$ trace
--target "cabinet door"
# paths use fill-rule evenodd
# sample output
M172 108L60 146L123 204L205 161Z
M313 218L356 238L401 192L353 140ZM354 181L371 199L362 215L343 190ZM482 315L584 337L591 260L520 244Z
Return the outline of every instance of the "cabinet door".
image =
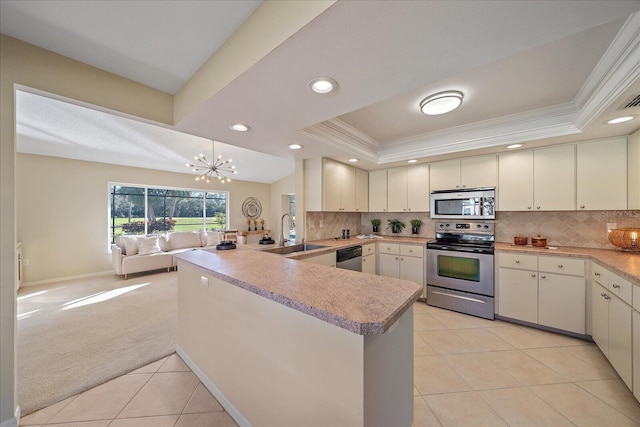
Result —
M640 312L634 311L632 315L633 317L633 324L632 328L633 334L633 371L634 375L633 382L633 392L635 397L640 401Z
M328 266L332 267L336 267L336 252L331 252L331 253L320 255L302 260L302 261L307 262Z
M356 168L355 171L355 190L356 194L355 209L358 212L368 212L369 204L369 192L368 188L369 184L368 172L364 170Z
M397 168L391 168L387 170L388 188L387 200L389 212L402 212L407 210L407 167L399 167Z
M631 307L626 304L615 295L611 295L609 302L609 352L608 359L626 385L630 388L632 387L632 314Z
M339 211L341 208L341 190L342 182L341 184L342 164L325 159L323 165L323 210L328 211Z
M412 281L422 286L424 285L424 270L425 270L423 258L410 257L406 256L400 256L400 265L399 278L402 279Z
M460 160L452 160L448 161L444 161L432 163L431 162L429 170L430 178L430 187L431 191L436 190L442 190L460 188Z
M575 210L575 149L573 145L564 146L534 150L534 204L536 210L550 211L555 210Z
M387 212L387 169L383 170L369 171L369 212Z
M370 254L372 255L363 256L362 259L362 272L365 273L372 274L376 275L376 258L375 254Z
M350 166L341 164L341 204L340 208L342 211L355 212L356 210L356 173L355 168Z
M399 278L399 255L380 253L378 256L378 275L395 278Z
M533 151L524 151L504 154L501 154L498 161L499 173L497 206L499 211L529 211L533 209Z
M425 163L407 167L407 207L408 211L419 212L425 212L429 211L429 198L430 194L429 187L429 165Z
M585 308L586 298L584 277L568 276L540 272L538 283L539 304L538 319L539 324L563 330L581 334L585 334Z
M475 157L461 159L460 172L460 180L462 188L496 187L497 183L497 167L496 156L481 156Z
M538 323L538 284L537 273L533 271L499 268L498 314L502 316L534 323Z
M608 313L609 309L608 299L609 295L608 291L596 282L592 280L592 293L591 297L592 301L592 338L605 356L609 357L609 317Z
M627 143L626 139L609 140L577 144L576 163L577 206L577 210L627 210Z

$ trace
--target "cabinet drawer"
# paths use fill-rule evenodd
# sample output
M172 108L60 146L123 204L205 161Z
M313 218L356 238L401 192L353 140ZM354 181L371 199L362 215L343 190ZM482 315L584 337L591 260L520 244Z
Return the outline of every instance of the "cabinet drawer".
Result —
M540 256L538 261L539 263L539 271L579 276L584 277L585 271L585 261L581 259L558 257Z
M417 257L423 258L424 256L424 246L402 244L400 247L400 254L404 256Z
M639 286L638 284L633 286L633 305L634 309L640 312L640 284ZM639 368L639 376L640 374L640 366ZM640 341L640 337L639 335L639 339ZM640 393L640 388L639 391Z
M534 255L516 254L508 253L499 253L499 267L514 268L518 269L533 270L538 270L538 257Z
M364 245L362 247L362 255L364 256L372 254L375 254L375 243L370 244Z
M609 290L615 294L619 297L625 302L630 305L632 304L632 298L633 286L631 282L613 273L609 272Z
M603 267L595 263L592 263L592 279L599 283L605 287L608 287L608 278L609 272Z
M378 242L379 246L378 249L380 253L394 254L397 255L400 253L400 246L399 244L391 243L386 243Z

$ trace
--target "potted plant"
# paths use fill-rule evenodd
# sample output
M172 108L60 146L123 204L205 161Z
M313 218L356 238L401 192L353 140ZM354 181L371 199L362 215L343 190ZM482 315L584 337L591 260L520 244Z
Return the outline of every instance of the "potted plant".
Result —
M392 232L396 234L401 232L405 227L406 225L401 221L397 219L388 219L388 225L387 229L391 228Z
M422 222L420 219L414 219L410 221L412 228L412 234L419 234L419 227L421 226Z
M379 227L381 223L381 220L379 219L371 219L372 229L373 229L373 233L377 233L379 231Z

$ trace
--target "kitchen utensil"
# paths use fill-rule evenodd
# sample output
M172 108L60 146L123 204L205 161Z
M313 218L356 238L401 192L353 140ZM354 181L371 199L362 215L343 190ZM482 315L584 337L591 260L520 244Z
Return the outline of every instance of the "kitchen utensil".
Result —
M532 244L532 246L541 247L546 247L547 245L547 239L538 235L531 238Z
M514 239L514 244L517 245L527 245L528 241L528 238L525 236L515 236Z

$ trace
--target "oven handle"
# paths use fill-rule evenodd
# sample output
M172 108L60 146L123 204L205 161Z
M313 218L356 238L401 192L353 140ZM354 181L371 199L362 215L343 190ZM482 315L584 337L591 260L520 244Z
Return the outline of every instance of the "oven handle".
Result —
M456 295L438 291L433 291L434 294L450 297L464 300L479 303L486 304L486 301L481 300L473 298Z
M474 253L492 255L495 253L490 249L489 250L474 248L469 248L449 246L443 245L439 245L435 246L435 245L428 244L427 249L437 250L441 250L455 252L461 252Z

